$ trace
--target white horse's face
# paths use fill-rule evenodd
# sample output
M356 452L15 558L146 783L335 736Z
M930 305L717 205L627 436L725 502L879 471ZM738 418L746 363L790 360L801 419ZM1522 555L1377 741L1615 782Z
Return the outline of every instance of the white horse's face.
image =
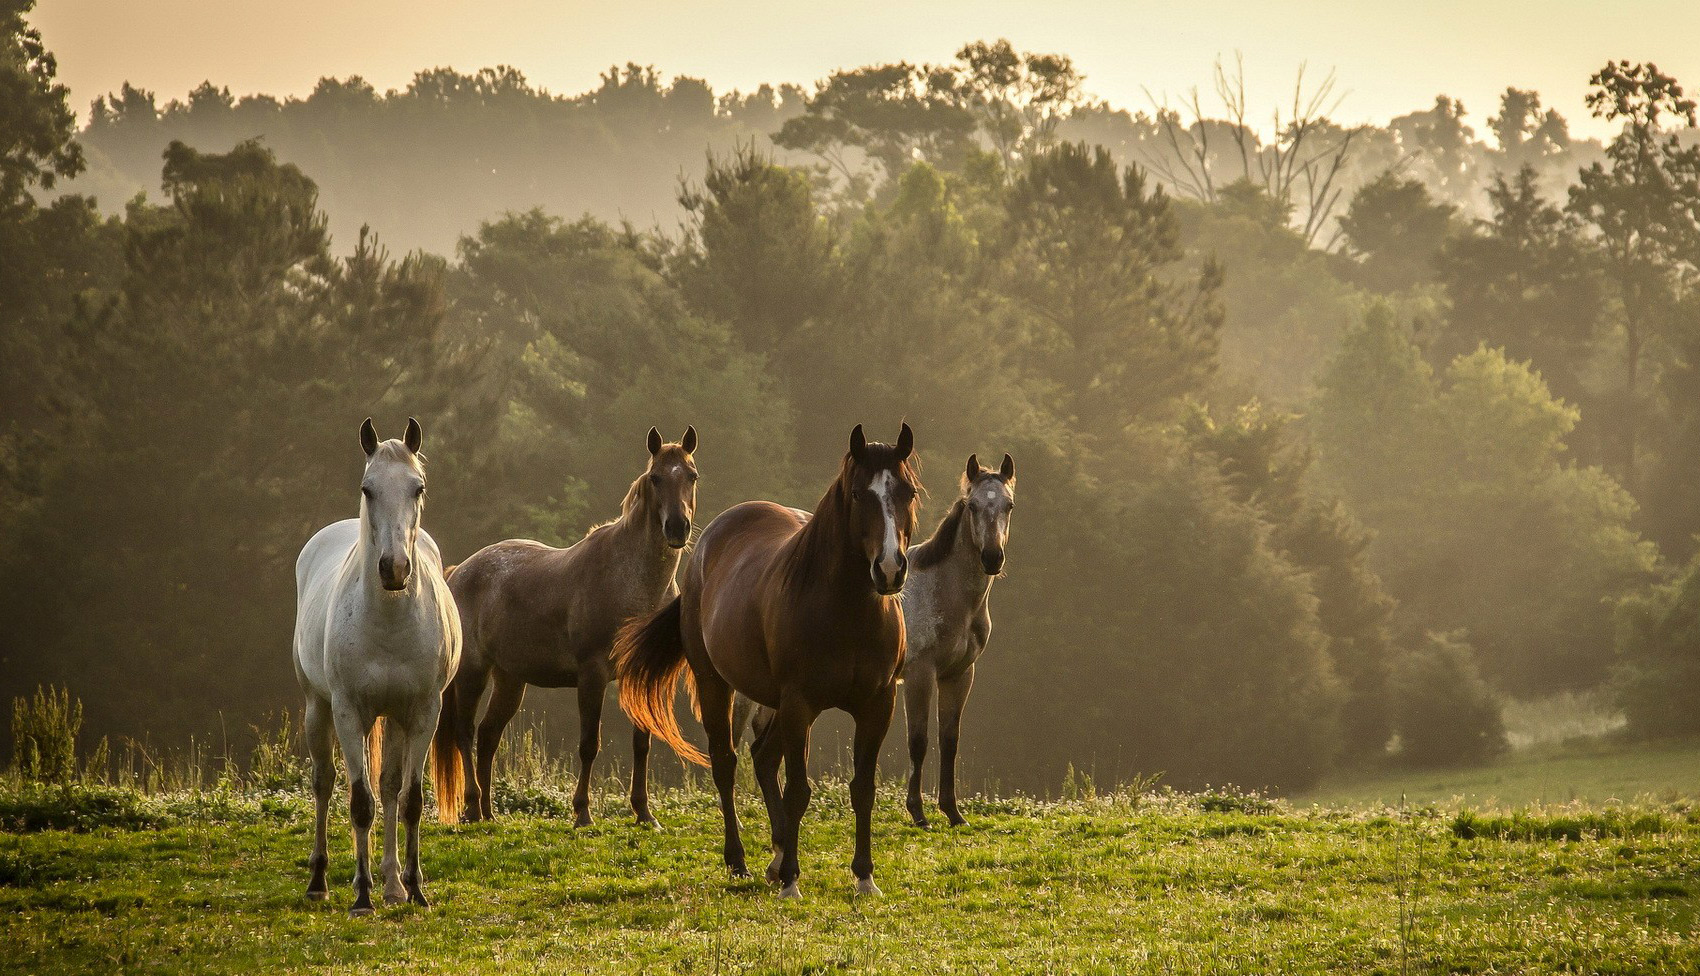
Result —
M970 457L965 500L970 540L980 554L983 569L988 575L995 576L1001 573L1005 560L1011 514L1014 507L1014 462L1006 453L1003 467L996 471L979 467L976 457Z
M417 454L419 439L417 422L410 420L405 441L391 440L378 444L368 421L362 432L363 446L367 447L368 459L362 482L361 520L367 543L377 555L378 574L383 588L389 591L402 591L406 589L413 570L426 488L423 468Z

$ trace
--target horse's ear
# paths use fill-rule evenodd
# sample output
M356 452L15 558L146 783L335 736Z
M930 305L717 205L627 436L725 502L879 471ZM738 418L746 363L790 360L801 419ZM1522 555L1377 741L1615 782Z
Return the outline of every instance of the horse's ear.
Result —
M689 425L682 439L681 444L684 451L688 454L693 454L698 444L698 436L693 425Z
M967 460L965 475L970 484L978 477L982 470L979 464L976 453L969 456Z
M360 428L360 442L365 454L369 458L375 454L379 442L372 419L367 417Z
M1002 479L1007 482L1012 481L1015 476L1015 464L1011 455L1006 452L1001 465L999 473Z
M905 422L902 426L896 445L896 461L901 462L907 460L913 452L913 434L909 425Z
M404 436L404 444L411 453L418 454L422 443L422 430L418 421L410 416Z
M648 452L652 455L658 454L663 444L662 437L657 428L652 426L648 434L647 441Z
M850 440L850 454L857 463L863 463L865 459L867 443L862 424L857 424L851 433Z

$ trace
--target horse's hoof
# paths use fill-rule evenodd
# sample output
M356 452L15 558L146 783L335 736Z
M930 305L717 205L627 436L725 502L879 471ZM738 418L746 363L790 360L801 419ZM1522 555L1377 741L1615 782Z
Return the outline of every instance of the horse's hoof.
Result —
M729 866L729 873L732 879L743 880L752 877L746 865L739 864Z
M423 894L422 890L416 888L409 891L407 902L422 908L426 908L430 907L430 903Z
M768 884L773 885L779 885L781 881L780 867L782 862L782 855L776 854L765 870L765 879Z
M930 828L930 824L927 818L923 815L912 815L912 826L921 829L926 829Z
M386 906L395 906L407 903L408 899L407 893L403 891L392 892L386 890L383 896L383 901Z
M964 827L968 826L968 822L961 815L957 814L949 816L949 826L953 828Z
M791 883L783 887L780 892L779 897L784 900L801 900L802 897L797 880L793 880Z
M372 915L374 912L373 908L368 904L363 906L357 905L350 908L348 914L350 918L359 918Z
M645 810L640 812L636 813L636 821L639 826L654 829L659 829L661 824L649 811Z
M881 896L883 893L875 883L871 877L857 879L856 888L857 894L861 896Z
M581 813L575 815L574 824L574 828L582 828L591 826L593 822L591 815L587 812Z
M329 895L328 890L310 890L306 891L306 899L313 901L324 901L328 899Z

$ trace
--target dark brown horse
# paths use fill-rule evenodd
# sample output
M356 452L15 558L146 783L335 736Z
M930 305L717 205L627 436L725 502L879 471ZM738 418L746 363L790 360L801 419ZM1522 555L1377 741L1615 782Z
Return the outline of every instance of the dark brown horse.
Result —
M577 688L580 724L579 775L573 799L576 825L588 825L591 768L599 749L602 702L613 673L611 652L617 631L630 618L648 615L677 593L673 577L691 531L698 474L693 458L698 436L692 426L678 444L665 444L654 427L648 433L649 464L628 490L619 519L595 528L571 548L558 549L528 540L511 540L488 546L452 569L448 580L460 614L465 643L459 671L445 693L435 740L434 777L440 797L465 784L464 816L471 820L492 818L491 773L501 734L520 706L526 685ZM639 822L653 822L647 800L648 731L634 728L631 804ZM494 679L490 702L474 736L473 723L486 683Z
M683 739L673 713L674 690L680 673L688 666L705 731L724 820L724 861L734 876L748 876L733 798L736 759L731 724L734 691L775 711L757 727L751 754L769 813L774 856L766 875L788 897L799 897L798 832L811 795L807 765L811 726L822 710L840 708L855 717L854 770L850 791L856 818L856 849L852 867L861 894L878 893L872 877L871 824L877 756L891 721L905 647L903 618L897 597L907 573L907 544L915 526L918 482L911 462L913 435L906 423L895 446L867 442L858 424L837 478L811 515L769 502L745 502L722 513L705 528L687 566L679 598L622 630L615 651L621 703L635 723L665 740L682 756L702 765L704 757ZM787 772L782 794L777 778L781 759Z

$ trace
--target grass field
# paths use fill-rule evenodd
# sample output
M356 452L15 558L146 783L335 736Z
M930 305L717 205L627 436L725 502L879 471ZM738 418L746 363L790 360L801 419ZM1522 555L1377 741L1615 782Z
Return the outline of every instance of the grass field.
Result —
M580 831L555 814L561 797L526 794L513 802L537 813L453 828L428 825L423 856L433 908L388 908L367 919L346 918L352 868L346 831L334 835L331 902L303 900L311 818L303 795L212 792L145 798L115 790L0 789L0 970L41 973L334 971L588 973L1359 973L1544 972L1689 973L1700 971L1700 814L1677 802L1607 810L1575 806L1502 816L1411 807L1402 812L1302 808L1235 796L1124 795L1045 803L1015 799L968 804L969 828L922 831L903 826L896 795L882 792L875 831L881 898L852 896L847 790L823 782L805 827L803 903L783 903L762 883L728 881L718 863L718 816L706 792L677 789L658 796L661 831L631 825L616 793L598 797L598 825ZM757 870L766 821L750 803L743 820ZM81 829L36 829L51 821Z
M1643 746L1606 741L1516 752L1491 765L1455 770L1428 770L1339 779L1293 799L1296 804L1361 807L1399 804L1402 794L1407 805L1471 806L1477 808L1559 804L1580 802L1597 805L1641 800L1666 801L1700 797L1700 742Z

